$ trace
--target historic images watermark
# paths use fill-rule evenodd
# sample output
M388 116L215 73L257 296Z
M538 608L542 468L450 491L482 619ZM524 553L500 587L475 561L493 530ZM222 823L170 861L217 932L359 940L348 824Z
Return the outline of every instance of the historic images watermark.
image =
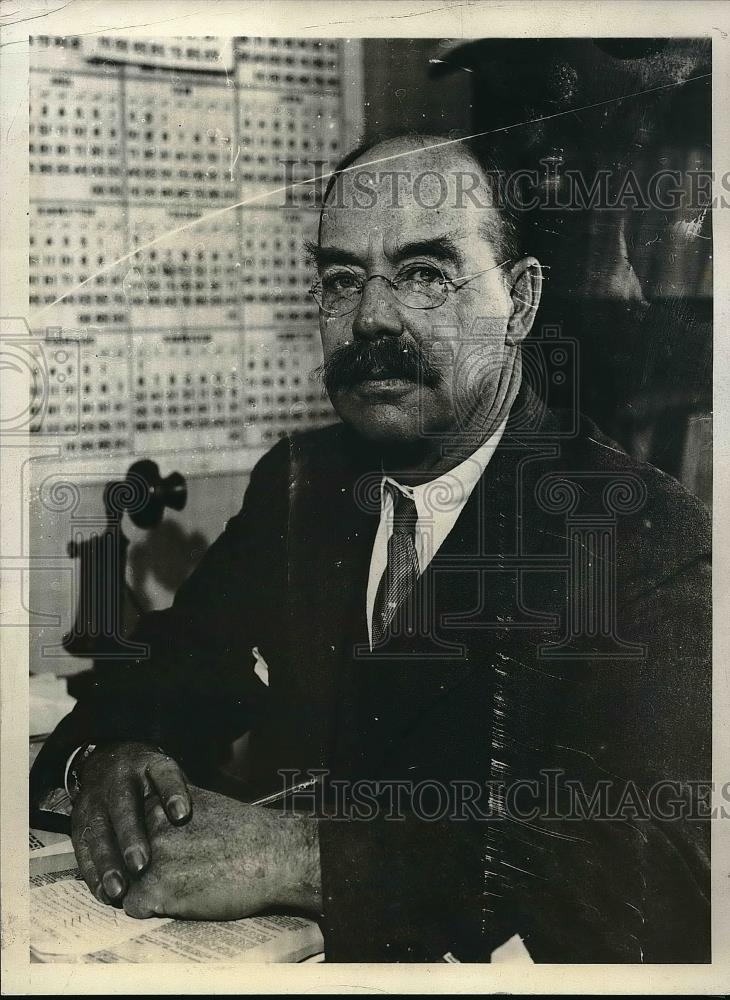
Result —
M363 779L355 780L338 779L326 770L279 770L282 786L280 807L285 815L318 817L336 821L370 822L374 821L403 822L409 818L432 822L448 820L456 822L505 820L529 824L538 822L703 821L730 818L730 782L718 784L711 781L663 779L647 787L641 787L634 780L602 779L590 782L567 776L563 769L540 769L537 778L506 780Z
M551 158L545 158L535 167L510 171L502 169L488 170L452 169L447 175L438 170L413 171L406 168L363 164L345 168L341 173L349 175L349 184L332 185L327 194L327 207L371 211L377 204L396 211L411 203L422 209L457 208L496 209L516 214L535 211L608 211L645 210L698 212L730 207L730 172L719 173L706 169L661 169L646 173L633 169L598 169L593 172L568 168L559 172ZM322 208L326 189L333 173L327 160L281 159L283 199L280 208Z
M37 483L30 472L35 455L57 456L59 441L83 435L84 417L79 386L71 376L78 371L83 331L50 326L40 333L32 333L24 317L8 317L0 319L0 380L4 407L0 419L0 442L9 475L18 479L19 487L14 496L17 509L5 511L19 527L11 545L7 545L0 562L4 571L11 611L3 620L4 627L24 627L22 613L28 614L30 627L61 625L58 614L39 604L27 608L23 594L25 575L52 570L67 574L69 581L69 610L76 609L76 618L61 642L43 644L42 657L46 660L65 658L71 649L79 655L101 660L147 659L149 646L129 640L122 632L123 576L124 554L127 543L120 526L123 515L141 510L149 500L147 483L131 470L124 480L110 480L104 490L103 511L90 513L82 504L82 488L98 481L98 473L87 471L68 472L51 467ZM22 507L27 499L53 516L66 518L69 534L66 556L36 554L31 543L31 521ZM93 581L75 569L73 561L84 550L97 569ZM83 652L77 648L83 638Z

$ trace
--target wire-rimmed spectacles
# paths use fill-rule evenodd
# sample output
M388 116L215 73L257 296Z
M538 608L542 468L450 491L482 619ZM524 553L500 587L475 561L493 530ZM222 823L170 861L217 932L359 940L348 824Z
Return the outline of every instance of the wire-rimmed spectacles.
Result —
M388 284L396 300L406 307L421 310L434 309L444 304L450 292L457 291L474 278L510 262L509 259L470 275L450 279L434 264L423 262L410 263L400 268L392 279L378 273L364 277L345 264L331 268L311 286L309 293L324 313L334 316L346 315L358 309L366 283L375 278L380 278Z

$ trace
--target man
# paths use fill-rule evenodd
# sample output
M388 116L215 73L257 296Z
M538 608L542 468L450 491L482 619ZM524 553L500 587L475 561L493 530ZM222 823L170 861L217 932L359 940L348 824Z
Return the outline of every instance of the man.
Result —
M494 948L519 932L535 961L709 961L708 837L692 806L698 782L709 778L709 532L705 510L672 479L629 458L586 421L547 411L522 376L522 344L532 326L540 295L540 264L518 252L513 226L495 201L496 185L470 147L438 138L400 137L354 154L337 174L326 193L315 257L326 387L343 424L282 440L255 466L243 505L166 611L150 616L141 631L152 660L128 665L64 720L35 766L32 791L35 801L68 770L74 795L73 840L82 874L97 897L140 917L157 914L206 919L236 918L270 907L297 908L321 916L328 960L341 961L487 961ZM252 797L280 787L281 772L326 773L316 816L248 805L200 787L230 741L248 730Z

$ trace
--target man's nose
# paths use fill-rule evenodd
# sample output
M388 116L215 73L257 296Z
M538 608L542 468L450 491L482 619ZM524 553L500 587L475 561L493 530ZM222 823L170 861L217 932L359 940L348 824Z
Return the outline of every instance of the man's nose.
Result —
M404 331L399 305L388 282L379 276L373 276L373 280L369 280L365 283L360 301L354 317L352 329L354 336L369 339L376 339L385 335L400 336Z

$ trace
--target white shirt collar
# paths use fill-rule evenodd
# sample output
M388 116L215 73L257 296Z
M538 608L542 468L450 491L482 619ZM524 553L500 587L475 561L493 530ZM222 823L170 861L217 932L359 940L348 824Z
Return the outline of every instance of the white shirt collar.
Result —
M381 511L386 503L388 491L384 489L387 482L415 501L419 520L432 521L436 518L453 515L455 520L485 470L501 439L506 423L506 419L489 438L479 446L475 452L454 468L428 482L414 486L403 484L384 474L381 483Z
M470 456L454 468L429 482L413 487L404 485L385 475L381 478L381 509L380 520L372 552L366 599L366 608L368 631L372 648L372 619L377 590L388 560L388 540L392 532L393 497L390 490L385 488L387 482L415 500L418 518L415 533L415 545L421 574L425 570L454 526L470 495L486 468L500 441L507 420Z

